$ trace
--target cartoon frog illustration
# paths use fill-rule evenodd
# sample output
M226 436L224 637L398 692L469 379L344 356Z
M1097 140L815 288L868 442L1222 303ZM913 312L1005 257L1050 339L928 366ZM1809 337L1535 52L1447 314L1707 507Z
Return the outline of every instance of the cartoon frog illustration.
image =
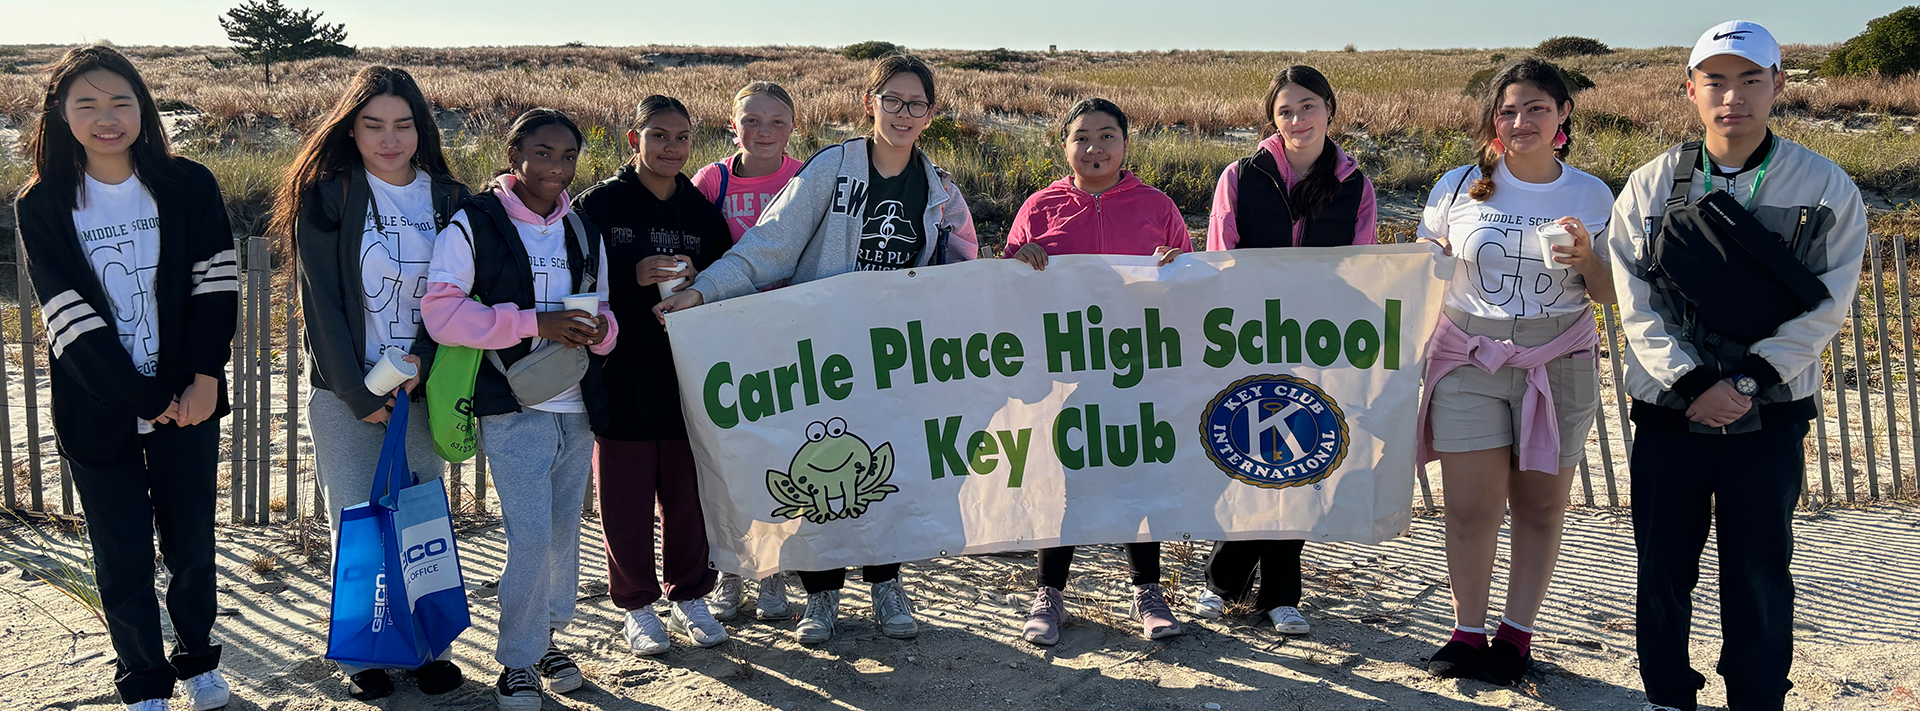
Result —
M795 454L787 472L767 470L768 491L782 506L773 511L772 515L789 519L802 518L817 524L843 518L858 518L874 503L899 489L887 483L893 470L894 455L890 442L872 450L864 440L848 432L845 420L833 418L825 422L812 422L806 429L807 441Z

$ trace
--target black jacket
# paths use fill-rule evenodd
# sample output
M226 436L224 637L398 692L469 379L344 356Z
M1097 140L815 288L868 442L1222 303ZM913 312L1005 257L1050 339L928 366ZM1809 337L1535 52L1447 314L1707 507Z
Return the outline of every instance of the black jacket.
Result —
M341 172L324 177L303 195L295 237L299 260L299 273L306 346L315 364L310 370L310 384L340 398L361 419L384 406L385 398L374 395L360 385L366 375L361 362L365 347L364 293L359 275L362 269L360 249L372 195L364 169L357 161ZM443 229L469 194L467 187L448 175L431 175L435 227ZM438 346L422 326L409 352L421 358L421 375L429 371ZM425 395L423 387L414 389L415 400Z
M473 195L462 204L473 231L463 236L472 242L475 270L473 290L468 294L488 306L511 303L524 310L536 307L535 285L527 251L519 233L498 197L491 190ZM522 411L503 372L488 359L481 360L474 388L473 413L476 417ZM604 357L589 353L589 367L581 382L582 396L588 411L590 427L597 434L607 425L607 392L602 380ZM598 269L598 263L588 265L569 220L560 222L567 231L565 242L574 290L578 290L586 269ZM532 337L497 352L503 365L509 368L532 351ZM583 211L578 215L591 241L602 243L599 249L605 250L601 232ZM454 221L453 226L459 230L462 224Z
M639 285L636 270L641 259L657 255L684 255L690 257L696 270L704 270L732 246L731 234L720 211L683 175L676 179L676 192L663 202L641 183L631 164L581 194L575 205L598 224L606 237L610 306L622 327L620 339L606 361L605 382L609 398L609 423L602 436L625 441L686 440L687 432L668 335L650 311L661 300L656 285Z
M157 375L142 376L118 338L111 301L78 241L70 203L54 191L73 191L73 185L38 184L23 192L14 204L32 285L39 297L52 355L50 373L53 412L59 452L79 463L109 463L138 443L134 418L153 419L166 411L176 397L202 373L220 380L219 400L210 421L229 413L225 376L237 318L239 278L234 236L217 181L208 169L186 158L173 158L167 176L154 176L149 186L158 211L159 257L155 279L156 310L160 313Z
M1235 213L1239 236L1236 248L1293 246L1293 226L1300 220L1293 212L1275 157L1265 148L1259 148L1253 156L1240 159L1238 197ZM1300 246L1344 246L1353 244L1359 209L1364 196L1366 182L1361 171L1356 169L1341 182L1334 201L1306 225ZM1330 145L1326 150L1338 150Z

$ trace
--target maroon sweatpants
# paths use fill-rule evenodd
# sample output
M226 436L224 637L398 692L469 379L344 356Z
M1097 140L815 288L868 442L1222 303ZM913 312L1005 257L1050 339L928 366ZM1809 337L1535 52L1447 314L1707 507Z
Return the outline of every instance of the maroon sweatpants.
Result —
M710 593L718 575L709 565L709 550L696 479L695 463L688 441L630 441L596 438L595 473L607 553L611 599L620 609L632 610L651 605L664 594L671 601L693 600ZM662 577L655 576L654 538L656 501L660 511L663 556Z

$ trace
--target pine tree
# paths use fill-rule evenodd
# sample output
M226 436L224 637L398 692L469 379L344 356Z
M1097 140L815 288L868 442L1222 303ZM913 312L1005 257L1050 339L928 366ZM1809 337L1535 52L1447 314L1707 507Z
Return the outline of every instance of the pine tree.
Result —
M304 9L297 10L285 7L280 0L248 0L238 7L231 9L219 20L239 56L249 62L262 65L267 83L272 83L271 67L272 63L333 56L353 56L355 49L343 45L347 35L343 25L321 23L322 13Z

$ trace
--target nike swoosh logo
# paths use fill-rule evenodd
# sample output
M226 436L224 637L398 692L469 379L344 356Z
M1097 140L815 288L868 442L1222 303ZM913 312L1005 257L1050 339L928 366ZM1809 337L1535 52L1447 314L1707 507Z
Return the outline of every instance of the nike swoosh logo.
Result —
M1736 31L1734 32L1714 35L1713 39L1717 41L1729 38L1744 40L1749 31Z

